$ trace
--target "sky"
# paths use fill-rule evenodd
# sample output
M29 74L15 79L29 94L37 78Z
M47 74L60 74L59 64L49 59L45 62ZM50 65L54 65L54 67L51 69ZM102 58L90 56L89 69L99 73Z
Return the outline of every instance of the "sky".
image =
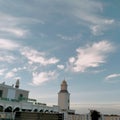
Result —
M37 99L40 103L45 103L48 105L57 105L58 98L58 94L60 87L61 82L65 79L68 85L68 90L71 95L70 105L71 109L75 109L79 113L85 113L89 112L89 109L95 109L103 113L110 113L119 114L120 108L120 86L119 88L120 80L120 41L119 37L120 33L120 0L0 0L0 83L4 82L9 85L15 84L16 80L19 79L20 81L20 88L31 91L29 97Z

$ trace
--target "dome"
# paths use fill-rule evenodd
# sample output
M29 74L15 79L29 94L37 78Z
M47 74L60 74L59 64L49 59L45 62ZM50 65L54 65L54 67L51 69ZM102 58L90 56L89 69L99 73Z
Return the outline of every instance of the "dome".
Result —
M67 85L67 83L64 79L62 83L62 84Z

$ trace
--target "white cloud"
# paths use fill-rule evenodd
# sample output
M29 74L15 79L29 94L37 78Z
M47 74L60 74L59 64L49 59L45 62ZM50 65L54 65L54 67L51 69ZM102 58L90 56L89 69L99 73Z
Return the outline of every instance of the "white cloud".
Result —
M19 68L14 68L9 72L6 73L5 76L6 79L12 78L16 79L17 73L20 71L22 71L26 69L26 67L17 67Z
M70 69L75 72L83 72L88 68L94 68L100 66L100 64L104 63L106 62L106 58L108 53L113 51L114 49L114 48L111 43L110 43L107 41L100 41L100 42L92 44L93 45L87 45L87 46L83 48L79 48L75 51L77 51L77 55L78 56L69 58L68 70L69 69Z
M112 75L108 75L106 78L107 80L113 78L120 77L120 74L111 74Z
M73 57L69 58L69 62L72 63L76 62L75 61L75 59L76 58Z
M34 17L38 19L28 18L22 17L22 18L9 15L8 14L0 13L0 19L1 23L0 24L0 28L5 28L7 32L10 32L20 37L21 36L26 35L27 32L25 31L30 31L23 28L22 27L24 23L25 25L25 26L29 23L36 23L45 24L45 22L43 20L48 21L49 19L49 17L54 16L56 12L58 15L62 15L61 14L69 19L75 20L75 22L78 21L82 24L90 28L91 32L95 35L97 35L102 33L110 26L108 25L112 25L115 21L114 19L109 19L99 15L103 12L104 8L103 9L104 5L103 6L102 2L94 0L78 0L72 1L74 0L69 0L63 1L65 0L58 1L54 0L50 1L49 0L46 0L42 1L35 1L34 4L35 5L29 4L29 6L27 2L24 2L24 4L21 4L22 9L21 12L27 11L28 15L31 13ZM59 37L63 38L61 39L69 40L74 39L74 37L64 36L60 34ZM12 6L14 4L15 8L15 9L19 10L20 6L21 5L15 4L17 3L11 3ZM47 7L47 10L45 10L45 7ZM20 29L15 29L17 28L22 28ZM39 10L39 14L37 14L38 12ZM98 26L100 27L95 27ZM4 4L6 4L5 2ZM41 18L42 20L40 20Z
M112 24L116 21L113 19L108 19L110 20L106 19L105 22L105 23L109 25L110 24Z
M57 36L63 40L70 40L68 41L73 40L75 40L80 39L81 35L82 34L78 34L74 36L66 36L61 34L57 34Z
M4 75L4 72L7 70L5 69L0 69L0 76Z
M0 14L0 22L1 20L0 25L1 29L3 27L7 27L5 28L15 26L17 23L16 18L10 15L2 13L1 11Z
M90 28L91 32L95 35L100 35L105 33L103 32L109 28L114 25L115 21L114 19L109 19L99 15L103 12L104 8L104 7L102 3L103 2L92 0L84 0L78 1L80 0L73 1L71 0L67 3L69 3L70 7L68 14L71 15L72 15L77 18L79 19L79 23L84 25Z
M16 61L16 58L12 52L11 51L17 50L20 46L18 43L8 39L0 39L0 61L2 62L6 62L10 63L14 61L15 59Z
M2 54L0 52L0 62L6 62L10 63L14 61L15 59L15 57L14 56Z
M57 65L57 68L62 69L64 69L64 65Z
M15 77L15 72L11 71L9 72L5 75L6 80L7 79Z
M60 59L54 58L56 57L46 58L45 53L39 52L33 49L28 48L24 48L26 49L21 50L21 54L25 56L29 61L30 64L34 63L38 63L44 66L51 64L55 64L60 61L58 60Z
M45 82L56 79L58 75L57 74L55 71L50 71L48 72L39 72L41 73L34 72L33 75L33 79L32 84L35 85L40 85L44 83Z
M26 36L30 31L27 27L28 24L36 23L40 23L43 24L43 22L39 20L33 18L21 17L17 16L17 17L15 16L0 12L0 29L1 35L5 37L9 37L9 35L13 35L11 36L15 37L13 36L18 37L26 37Z
M17 43L7 39L0 39L0 49L13 50L19 47L19 45Z
M57 35L57 36L64 40L72 40L72 37L64 36L60 34Z
M96 35L100 35L105 34L102 32L106 30L111 26L109 25L113 25L115 22L115 20L111 19L110 20L106 19L104 20L99 24L97 24L90 26L90 30L91 29L93 34Z
M28 31L23 29L11 27L12 28L0 28L0 31L5 32L7 32L7 34L10 33L16 36L21 37L25 36L28 32Z

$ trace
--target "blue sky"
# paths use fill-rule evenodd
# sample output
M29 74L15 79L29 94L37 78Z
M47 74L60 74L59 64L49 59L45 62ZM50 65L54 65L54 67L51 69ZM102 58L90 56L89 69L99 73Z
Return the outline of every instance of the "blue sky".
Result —
M120 9L120 1L118 0L75 0L28 0L18 0L20 1L12 0L0 0L0 82L5 82L10 85L14 84L19 77L20 81L20 88L30 90L30 97L38 100L38 101L47 103L49 105L57 104L57 94L60 88L60 85L63 79L65 78L68 84L68 88L71 95L71 108L76 110L81 113L88 112L88 109L96 109L101 112L110 113L119 113L120 107L120 89L119 85L120 81L120 68L119 64L120 58L120 42L119 38L120 30L120 17L119 13Z

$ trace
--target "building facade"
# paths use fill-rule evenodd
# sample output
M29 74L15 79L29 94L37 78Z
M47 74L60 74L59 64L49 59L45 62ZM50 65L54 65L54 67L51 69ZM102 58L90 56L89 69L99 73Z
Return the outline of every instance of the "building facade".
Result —
M16 101L14 100L18 101L23 100L27 100L28 99L29 91L21 89L19 89L19 80L17 80L14 88L14 85L10 86L5 84L4 81L1 85L0 83L0 98L2 99L11 100Z
M28 113L28 114L32 114L40 117L41 120L42 118L42 117L38 115L43 115L40 113L43 113L46 120L46 117L49 118L48 116L53 116L58 115L56 116L56 120L86 120L91 120L91 116L90 113L86 114L76 114L75 111L70 109L70 94L68 91L68 86L66 80L63 80L61 84L60 90L58 94L58 105L48 106L46 105L48 104L37 102L37 100L35 99L30 99L29 96L29 91L27 90L20 89L20 83L18 79L15 84L15 85L10 86L5 84L5 83L0 84L0 119L4 118L4 117L8 118L12 118L15 112L20 112L21 115L24 115ZM120 116L118 115L101 115L100 119L98 120L120 120ZM62 115L62 119L60 116L60 119L57 116L59 116L59 114ZM38 113L39 114L34 114L34 113ZM23 120L25 120L24 117ZM28 117L30 117L29 115ZM52 118L51 120L53 120ZM8 112L10 113L7 113ZM44 114L45 113L47 114Z
M30 99L29 96L29 91L18 88L20 87L20 83L19 80L17 80L15 85L10 86L5 84L5 83L0 84L0 112L9 112L24 111L39 112L46 112L44 113L51 112L49 113L55 112L59 112L59 107L57 105L49 106L48 106L44 103L37 102L37 100L35 99Z

